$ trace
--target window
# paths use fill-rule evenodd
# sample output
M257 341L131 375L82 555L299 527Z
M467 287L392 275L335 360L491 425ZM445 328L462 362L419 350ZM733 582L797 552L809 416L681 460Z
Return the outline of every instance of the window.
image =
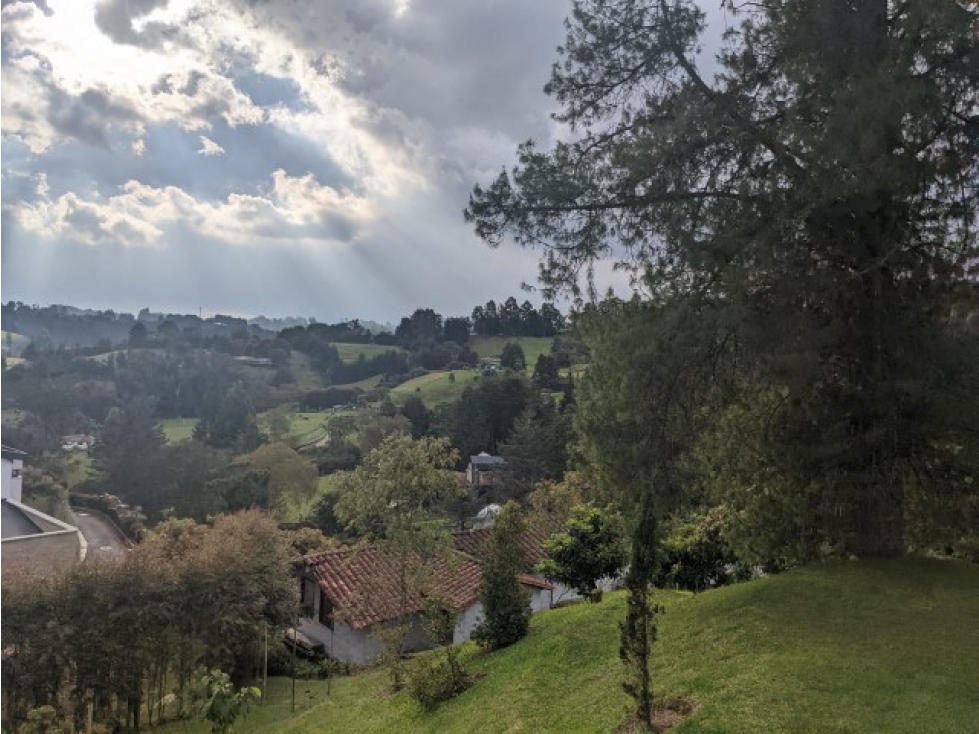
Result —
M318 618L320 623L332 630L334 625L334 621L333 614L334 610L333 605L324 592L321 589L319 597L319 613Z

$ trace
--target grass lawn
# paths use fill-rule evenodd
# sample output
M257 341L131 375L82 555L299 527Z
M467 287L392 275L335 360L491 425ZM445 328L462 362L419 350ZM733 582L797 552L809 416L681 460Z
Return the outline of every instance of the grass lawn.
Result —
M337 349L341 358L344 362L351 363L356 361L362 354L368 359L374 356L390 351L403 352L402 348L395 346L388 346L368 343L364 344L356 343L332 343Z
M161 419L160 424L168 443L176 443L182 441L191 439L197 422L197 418L169 418L171 419Z
M494 336L492 337L476 337L471 340L469 345L481 358L498 360L501 356L504 346L509 342L514 342L520 345L524 353L527 364L527 374L532 374L535 365L539 355L552 353L553 337L510 337Z
M964 563L907 559L826 564L701 594L661 592L658 600L668 608L660 620L660 639L654 647L654 684L658 695L682 695L695 699L701 707L689 720L669 731L683 734L781 732L796 734L891 732L899 734L955 734L979 731L979 566ZM618 592L599 605L584 604L534 615L530 637L510 648L488 655L464 645L468 669L480 678L473 688L430 714L423 713L405 694L387 695L384 673L373 672L334 681L330 696L323 681L299 682L297 712L291 714L288 681L275 681L270 688L270 704L259 708L236 730L261 734L312 734L324 731L428 733L501 732L611 732L632 708L621 688L621 667L617 658L618 624L625 611L625 596ZM206 732L197 722L167 726L166 732Z
M475 370L455 370L449 371L433 372L410 380L390 390L391 399L398 403L403 403L409 396L418 395L428 408L459 399L467 385L479 376L479 372ZM454 375L454 382L449 376Z

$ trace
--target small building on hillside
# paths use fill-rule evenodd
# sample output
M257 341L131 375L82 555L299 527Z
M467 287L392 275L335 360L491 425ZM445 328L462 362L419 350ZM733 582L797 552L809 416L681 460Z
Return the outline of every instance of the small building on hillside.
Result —
M484 451L479 454L470 458L470 462L467 468L466 477L471 489L478 492L487 490L493 486L496 481L496 473L505 465L505 461L502 457L490 455Z

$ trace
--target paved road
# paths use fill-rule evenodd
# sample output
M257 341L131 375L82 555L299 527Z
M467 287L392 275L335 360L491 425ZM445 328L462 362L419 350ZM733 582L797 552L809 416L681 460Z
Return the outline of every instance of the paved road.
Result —
M88 546L86 559L122 558L127 550L127 544L124 537L107 518L100 513L86 509L74 508L72 511L74 524L81 532Z

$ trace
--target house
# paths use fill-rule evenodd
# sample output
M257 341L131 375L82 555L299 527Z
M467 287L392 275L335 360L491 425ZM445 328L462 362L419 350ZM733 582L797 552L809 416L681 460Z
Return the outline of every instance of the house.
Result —
M300 634L316 643L325 654L335 660L360 665L374 661L382 650L382 645L373 634L399 617L402 603L399 579L400 565L392 555L375 546L365 548L332 550L308 556L305 560L301 581L303 619L298 628ZM428 570L428 593L414 595L405 600L407 610L415 619L403 647L404 652L421 651L441 644L467 641L482 618L482 606L478 599L482 576L479 562L463 552L455 551L448 558L431 560ZM423 628L420 615L430 603L435 601L458 614L450 640L430 640ZM549 607L551 584L531 574L522 574L517 578L530 594L533 611Z
M493 487L496 472L505 465L505 461L502 457L490 455L484 451L479 454L470 458L470 462L467 468L466 475L471 489L480 491Z
M583 598L575 590L560 583L543 578L535 569L545 557L544 543L548 536L533 528L524 531L520 538L520 546L526 559L525 572L521 579L536 580L538 589L531 594L531 605L534 612L552 608L559 603L577 600ZM453 533L454 548L479 562L485 557L491 532L490 526ZM616 588L619 579L609 578L599 580L597 587L604 591L610 591Z
M2 450L2 497L0 501L0 554L2 554L4 570L23 569L46 571L68 567L83 559L87 551L87 545L80 531L75 527L21 503L23 464L26 453L3 445Z
M2 457L2 498L11 499L17 502L21 502L22 492L22 485L23 463L26 453L17 449L0 445L0 457Z

